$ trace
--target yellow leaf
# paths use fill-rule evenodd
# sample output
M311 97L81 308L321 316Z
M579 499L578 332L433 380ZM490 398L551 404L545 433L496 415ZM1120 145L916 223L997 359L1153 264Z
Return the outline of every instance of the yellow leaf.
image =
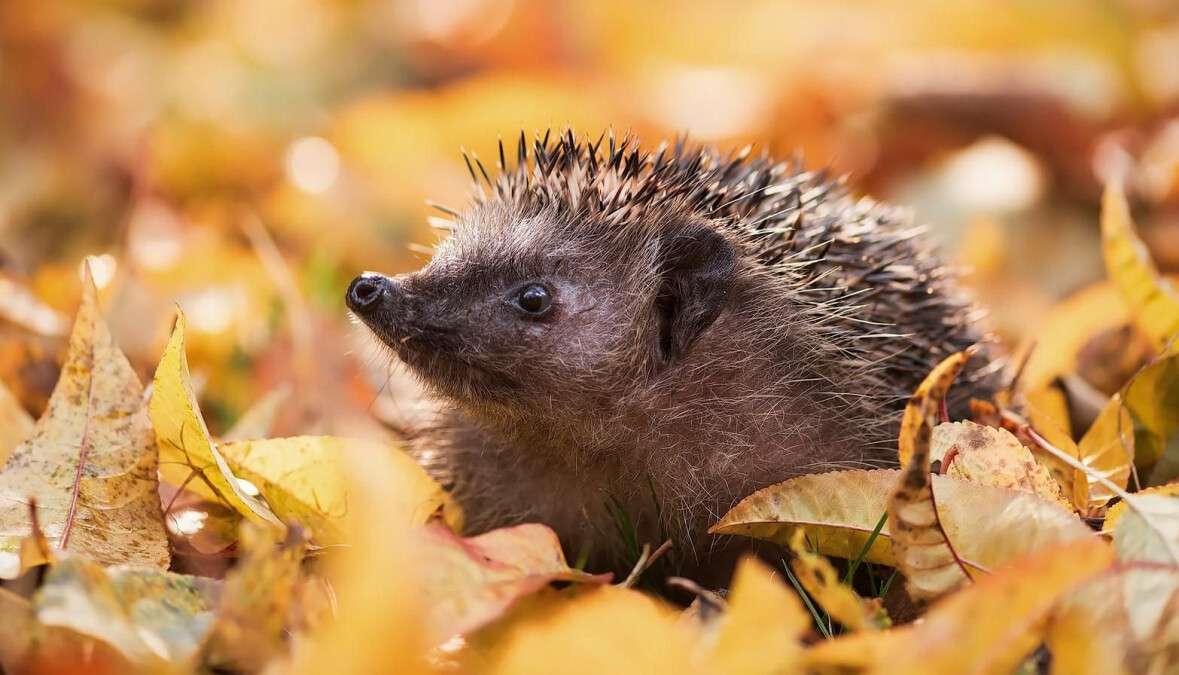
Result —
M220 451L234 474L255 484L277 517L285 521L293 521L307 528L318 545L343 543L342 521L348 510L348 493L342 465L344 449L348 447L361 454L387 454L397 466L396 482L387 486L387 517L403 518L406 523L422 524L441 509L446 520L456 529L461 528L461 517L457 507L435 481L406 453L382 443L326 436L306 436L289 438L234 442L220 446Z
M0 380L0 467L2 467L13 449L31 435L34 427L34 421L16 398Z
M198 478L221 499L251 521L268 524L280 530L283 526L267 506L247 493L225 461L209 433L193 392L184 346L185 321L183 313L178 310L175 327L156 371L149 409L159 447L160 465L174 468L181 467L186 472L196 472Z
M157 456L151 427L142 403L143 388L123 353L114 344L108 329L99 314L94 286L86 267L82 299L59 380L47 408L30 437L13 451L0 474L0 552L14 553L30 530L28 503L35 499L46 538L57 548L80 552L103 564L130 562L162 568L169 566L169 550L157 489Z
M64 334L69 324L66 318L43 302L26 288L4 277L0 277L0 316L37 334L47 336L58 336Z
M1078 458L1084 465L1124 490L1128 484L1135 452L1135 440L1133 420L1129 412L1124 406L1120 395L1115 394L1109 400L1089 429L1077 444ZM1089 498L1085 514L1097 515L1116 494L1089 473L1082 472L1086 478Z
M865 671L888 660L895 653L908 647L907 642L913 630L911 626L903 626L886 631L849 633L830 640L824 640L805 652L803 658L807 673L842 675Z
M1179 296L1170 281L1161 277L1146 248L1136 234L1126 199L1119 184L1111 181L1106 187L1102 203L1101 229L1103 254L1108 277L1115 282L1126 301L1130 306L1136 322L1160 350L1179 334Z
M1022 490L1059 503L1067 508L1072 508L1071 502L1064 499L1059 485L1044 467L1037 463L1031 451L1006 429L981 425L968 421L939 424L933 431L934 455L942 455L942 474L951 478L1011 489Z
M486 656L485 673L512 675L549 675L558 669L563 675L613 675L691 672L692 641L690 632L677 622L677 613L660 602L633 590L608 585L583 588L573 594L555 593L542 596L525 611L515 612L506 625L496 627L497 638Z
M800 640L810 627L810 618L799 599L766 565L753 557L746 557L740 561L735 571L727 611L719 620L719 626L701 646L700 659L705 673L739 673L746 674L791 672L797 665L802 653Z
M260 670L275 656L283 651L285 635L290 620L295 587L301 576L300 566L305 552L304 533L297 527L289 528L284 542L277 544L270 529L244 522L240 539L244 554L226 576L220 602L207 640L202 648L203 663L214 668L236 672L255 672Z
M1112 549L1102 541L1090 538L1048 548L1014 562L1008 567L941 601L927 612L922 622L909 629L902 644L893 644L893 651L873 672L882 674L929 675L963 671L967 665L973 673L1011 673L1035 648L1045 633L1046 618L1057 601L1079 584L1107 568L1113 561Z
M710 532L746 536L788 545L795 529L802 528L818 553L852 559L859 553L883 512L889 495L901 477L899 469L867 471L855 470L803 476L762 489L736 505ZM1073 512L1030 494L933 475L932 481L940 522L959 557L971 570L992 570L1031 551L1063 541L1092 537L1092 531ZM896 567L891 548L891 521L882 529L865 560Z
M876 611L857 595L853 589L842 582L836 570L827 559L810 551L806 546L804 530L799 529L794 532L790 546L796 557L790 562L797 578L809 595L837 621L850 631L871 630L878 628L875 621Z
M901 475L887 503L889 525L898 571L906 577L906 589L914 599L932 599L950 591L968 579L965 566L949 542L940 522L932 488L930 475L932 432L938 409L942 405L954 379L970 356L970 351L963 351L945 358L925 378L906 406L899 439Z
M422 588L429 610L429 635L435 643L469 632L499 617L520 599L543 588L553 581L574 581L606 584L612 575L593 575L568 567L556 535L547 525L525 524L496 530L464 540L440 525L427 526L416 539L424 563Z

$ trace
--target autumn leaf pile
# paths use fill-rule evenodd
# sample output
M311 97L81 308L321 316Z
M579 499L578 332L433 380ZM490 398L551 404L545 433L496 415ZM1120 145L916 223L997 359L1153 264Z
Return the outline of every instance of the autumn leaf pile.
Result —
M1179 671L1179 298L1144 255L1119 190L1107 190L1102 228L1109 282L1122 294L1154 356L1096 410L1078 434L1064 392L1068 366L1043 362L1076 358L1026 349L1012 386L994 401L975 401L971 420L946 420L943 402L969 352L949 357L929 374L906 408L898 444L899 469L831 472L795 478L752 494L712 527L713 534L751 537L781 544L786 562L779 569L750 556L739 563L726 593L671 579L697 596L687 611L635 586L654 557L650 549L625 581L569 565L552 530L535 523L462 537L462 515L443 490L397 447L340 437L262 438L278 400L263 400L224 438L213 438L202 416L185 354L185 316L179 312L149 387L141 383L104 323L88 267L62 373L44 414L35 424L0 386L0 663L6 673L97 672L190 672L789 673L796 672L979 673L1162 673ZM181 554L232 559L224 576L179 572L173 558Z

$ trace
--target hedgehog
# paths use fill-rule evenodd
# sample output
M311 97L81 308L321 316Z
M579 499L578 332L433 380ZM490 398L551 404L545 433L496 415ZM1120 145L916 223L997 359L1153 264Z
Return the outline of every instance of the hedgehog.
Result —
M368 272L356 277L346 292L347 307L420 381L425 403L404 434L414 456L458 499L471 532L537 520L555 529L565 547L622 570L626 560L612 523L622 514L640 541L672 539L686 566L705 566L727 549L705 531L739 500L762 487L807 473L894 465L900 414L909 395L937 361L984 339L978 311L906 211L851 194L844 181L806 168L798 157L782 161L747 148L729 153L681 138L648 151L631 135L604 134L595 141L567 131L519 140L513 163L500 143L497 173L463 153L476 188L470 207L445 211L448 233L420 271L395 277ZM988 397L998 388L1003 362L982 348L960 379L950 406L961 414L970 397Z

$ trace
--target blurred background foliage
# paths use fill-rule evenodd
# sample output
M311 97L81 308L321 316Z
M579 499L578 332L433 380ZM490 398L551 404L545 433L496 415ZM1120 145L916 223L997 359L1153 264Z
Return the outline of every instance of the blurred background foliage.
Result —
M0 0L0 377L38 414L55 380L63 333L79 297L78 266L84 255L102 255L96 274L116 337L147 380L166 337L177 301L189 315L189 350L211 424L222 430L265 393L290 389L296 398L274 433L375 433L366 410L382 406L386 360L369 354L347 324L341 299L348 278L364 268L396 273L421 265L436 234L427 226L428 200L461 207L469 186L459 147L491 159L497 139L566 124L595 137L604 129L636 132L649 143L680 133L728 147L749 143L778 154L802 152L812 167L828 166L862 192L909 205L965 266L1001 337L1014 345L1030 333L1059 299L1102 278L1097 222L1101 175L1128 168L1130 195L1143 236L1164 272L1179 273L1179 5L1172 0L893 0L878 2L743 2L584 0ZM1117 295L1090 288L1075 321L1117 323ZM1133 357L1116 339L1114 354Z

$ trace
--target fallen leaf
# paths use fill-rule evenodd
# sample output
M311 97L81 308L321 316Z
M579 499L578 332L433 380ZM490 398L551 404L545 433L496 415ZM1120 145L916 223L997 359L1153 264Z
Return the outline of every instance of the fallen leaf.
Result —
M104 641L133 664L144 667L160 668L166 664L182 665L193 658L209 626L216 583L203 578L175 574L160 570L122 566L106 569L80 556L74 555L64 558L50 569L44 583L33 597L33 607L39 624L63 628Z
M876 617L877 611L856 594L850 586L843 583L836 570L826 558L809 550L805 542L805 532L799 528L792 536L790 547L795 556L790 564L797 578L809 595L833 618L849 630L853 631L877 629Z
M970 579L964 565L940 523L930 477L932 431L936 418L955 377L970 357L970 351L963 351L944 358L926 377L907 404L902 421L899 443L902 468L900 477L887 503L888 519L897 569L905 578L909 595L916 600L926 600L942 596Z
M423 524L440 511L453 529L461 529L461 512L441 487L406 453L382 443L325 436L300 437L237 442L221 445L220 451L235 475L254 484L277 516L284 521L293 521L308 529L317 545L343 543L342 521L348 511L348 494L342 466L342 454L347 446L363 456L380 453L390 456L397 467L396 482L387 486L387 517L403 517L407 523Z
M46 411L36 425L32 436L15 449L0 473L0 551L14 552L30 531L28 502L35 499L45 536L57 548L80 552L104 564L130 562L166 568L170 557L157 489L157 456L151 426L142 404L143 389L130 364L113 342L105 322L99 316L94 285L86 267L82 298L61 376Z
M1171 282L1160 275L1146 248L1137 235L1122 188L1116 181L1106 184L1102 202L1101 226L1103 255L1108 276L1116 285L1130 307L1135 321L1152 340L1156 348L1161 349L1179 334L1179 296Z
M166 473L179 471L185 482L192 473L214 494L251 521L282 529L282 524L266 505L246 492L223 458L209 432L201 413L193 391L184 346L185 319L178 309L175 327L156 371L149 409L159 447L160 462Z
M0 587L0 668L7 673L43 673L47 674L68 673L85 673L89 675L125 675L132 665L111 647L96 639L64 628L43 625L37 621L35 610L31 601Z
M791 672L797 665L802 654L801 639L810 627L810 618L799 599L766 565L752 556L740 560L734 575L726 613L717 620L719 624L697 648L702 671L709 673L739 673L746 674Z
M0 466L3 466L13 449L31 435L35 424L32 418L16 398L0 380Z
M271 528L245 523L239 540L244 553L226 576L223 591L207 639L202 648L202 661L213 668L238 672L255 672L260 670L273 658L284 650L285 632L290 621L295 589L300 579L302 562L306 548L304 534L298 527L288 528L285 541L276 544Z
M1018 350L1021 355L1030 351L1020 379L1021 388L1027 391L1035 391L1048 385L1056 378L1077 372L1080 352L1095 336L1125 325L1130 319L1130 311L1117 287L1112 282L1103 281L1084 288L1058 302L1028 334L1035 337Z
M1084 472L1043 449L1037 441L1016 429L1014 432L1029 450L1037 462L1047 470L1060 487L1062 495L1067 498L1073 509L1082 512L1087 512L1089 508L1089 479ZM1042 438L1067 455L1080 461L1080 450L1065 426L1059 426L1055 415L1043 411L1052 408L1054 404L1044 400L1053 401L1051 395L1036 397L1029 395L1026 408L1027 422ZM1001 420L996 424L1002 424Z
M1031 451L1006 429L964 421L937 425L933 430L931 456L941 458L941 473L951 478L1029 492L1046 499L1058 502L1067 508L1072 508L1072 503L1063 497L1060 486L1043 466L1037 463Z
M1028 557L1013 561L1011 565L946 598L933 606L920 623L909 629L903 642L895 643L885 659L875 665L874 673L916 675L962 672L965 667L976 673L1012 673L1043 639L1047 617L1057 602L1079 584L1106 569L1113 560L1113 552L1106 543L1090 538L1044 549Z
M545 525L525 524L496 530L464 540L439 524L428 526L420 532L425 577L422 588L429 611L430 634L439 643L456 635L465 634L499 617L522 597L535 592L554 581L575 581L596 584L609 583L611 574L594 575L570 568L567 564L555 533Z
M738 504L709 530L715 534L741 535L788 545L794 529L803 528L816 553L850 559L859 554L884 510L887 498L902 475L898 469L871 470L851 470L798 477L760 490ZM1058 505L1027 493L977 484L933 475L932 484L941 524L962 561L973 571L989 571L1037 549L1074 539L1092 537L1092 530L1074 514ZM891 545L890 521L882 530L864 560L895 567Z
M886 631L860 632L848 633L829 640L824 640L806 651L802 660L808 674L841 675L867 671L884 662L900 650L909 648L908 642L913 631L911 624Z

